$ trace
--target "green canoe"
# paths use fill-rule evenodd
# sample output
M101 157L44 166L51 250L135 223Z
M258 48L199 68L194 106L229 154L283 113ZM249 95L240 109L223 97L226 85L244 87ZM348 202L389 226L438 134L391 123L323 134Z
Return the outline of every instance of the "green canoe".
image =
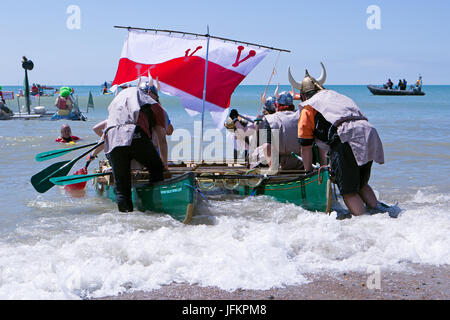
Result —
M145 212L164 213L169 215L175 219L187 224L191 219L194 211L195 199L195 188L194 173L190 172L155 184L142 183L133 185L132 190L132 195L133 205L140 211ZM116 201L115 188L113 184L105 183L105 180L97 179L95 182L96 189L98 194L115 202Z
M254 187L240 184L238 191L240 195L266 195L272 197L279 202L296 204L308 210L312 211L331 212L331 182L329 179L328 170L323 170L320 172L315 172L308 175L304 175L294 178L272 177L262 180L258 186Z
M292 203L311 211L331 212L331 204L332 200L331 191L331 183L327 169L322 168L320 171L316 171L306 174L282 174L271 176L231 173L219 175L209 174L197 176L197 186L206 196L211 195L220 194L220 190L225 194L236 194L242 196L253 196L264 195L272 197L279 202L288 203Z

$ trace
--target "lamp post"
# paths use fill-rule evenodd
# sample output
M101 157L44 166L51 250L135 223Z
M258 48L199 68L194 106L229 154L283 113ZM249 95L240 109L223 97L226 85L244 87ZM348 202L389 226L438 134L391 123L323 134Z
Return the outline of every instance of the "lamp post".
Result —
M31 71L34 67L34 65L32 61L27 59L24 55L23 57L22 64L23 69L25 70L24 89L25 93L24 93L26 104L27 111L29 115L31 113L30 106L30 94L28 78L28 70L30 70Z

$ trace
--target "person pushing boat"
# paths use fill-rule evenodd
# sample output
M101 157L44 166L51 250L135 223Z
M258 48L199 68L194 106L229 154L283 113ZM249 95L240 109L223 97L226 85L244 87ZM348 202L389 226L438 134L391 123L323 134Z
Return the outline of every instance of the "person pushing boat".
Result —
M104 151L111 164L116 186L116 194L118 209L122 212L132 212L133 208L131 188L131 171L130 166L132 158L136 160L147 168L150 174L149 182L154 183L163 180L163 172L164 166L152 142L153 128L157 125L164 126L165 117L162 109L158 102L153 99L148 93L148 91L141 88L133 87L123 90L117 95L108 107L108 117L106 121L106 128L104 131L104 141L105 139Z
M289 71L289 76L292 86L300 90L303 110L302 108L298 124L298 136L306 171L312 169L312 143L317 139L327 143L329 147L330 169L346 205L350 213L338 215L337 219L351 218L351 215L359 216L366 212L366 206L372 213L387 212L393 217L397 217L386 206L378 201L372 189L368 183L370 178L372 163L374 161L380 164L384 164L384 153L382 143L375 128L369 123L366 117L355 103L350 98L331 90L326 90L323 86L323 82L319 82L307 72L301 84L295 81Z

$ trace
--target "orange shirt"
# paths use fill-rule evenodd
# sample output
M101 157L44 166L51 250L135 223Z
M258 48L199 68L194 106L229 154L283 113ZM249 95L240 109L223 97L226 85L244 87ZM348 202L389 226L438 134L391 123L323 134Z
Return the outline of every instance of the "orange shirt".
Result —
M313 133L315 128L315 116L318 112L309 105L306 105L301 112L298 124L298 138L307 139L313 139L314 137Z

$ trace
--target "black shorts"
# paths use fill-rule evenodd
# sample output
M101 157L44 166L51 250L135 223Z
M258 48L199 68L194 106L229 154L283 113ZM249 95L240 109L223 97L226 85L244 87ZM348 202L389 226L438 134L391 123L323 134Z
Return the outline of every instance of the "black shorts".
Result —
M367 185L370 178L372 163L371 161L359 167L349 144L338 141L330 146L330 154L331 174L335 176L335 181L340 191L341 195L352 193L358 193L363 186Z

